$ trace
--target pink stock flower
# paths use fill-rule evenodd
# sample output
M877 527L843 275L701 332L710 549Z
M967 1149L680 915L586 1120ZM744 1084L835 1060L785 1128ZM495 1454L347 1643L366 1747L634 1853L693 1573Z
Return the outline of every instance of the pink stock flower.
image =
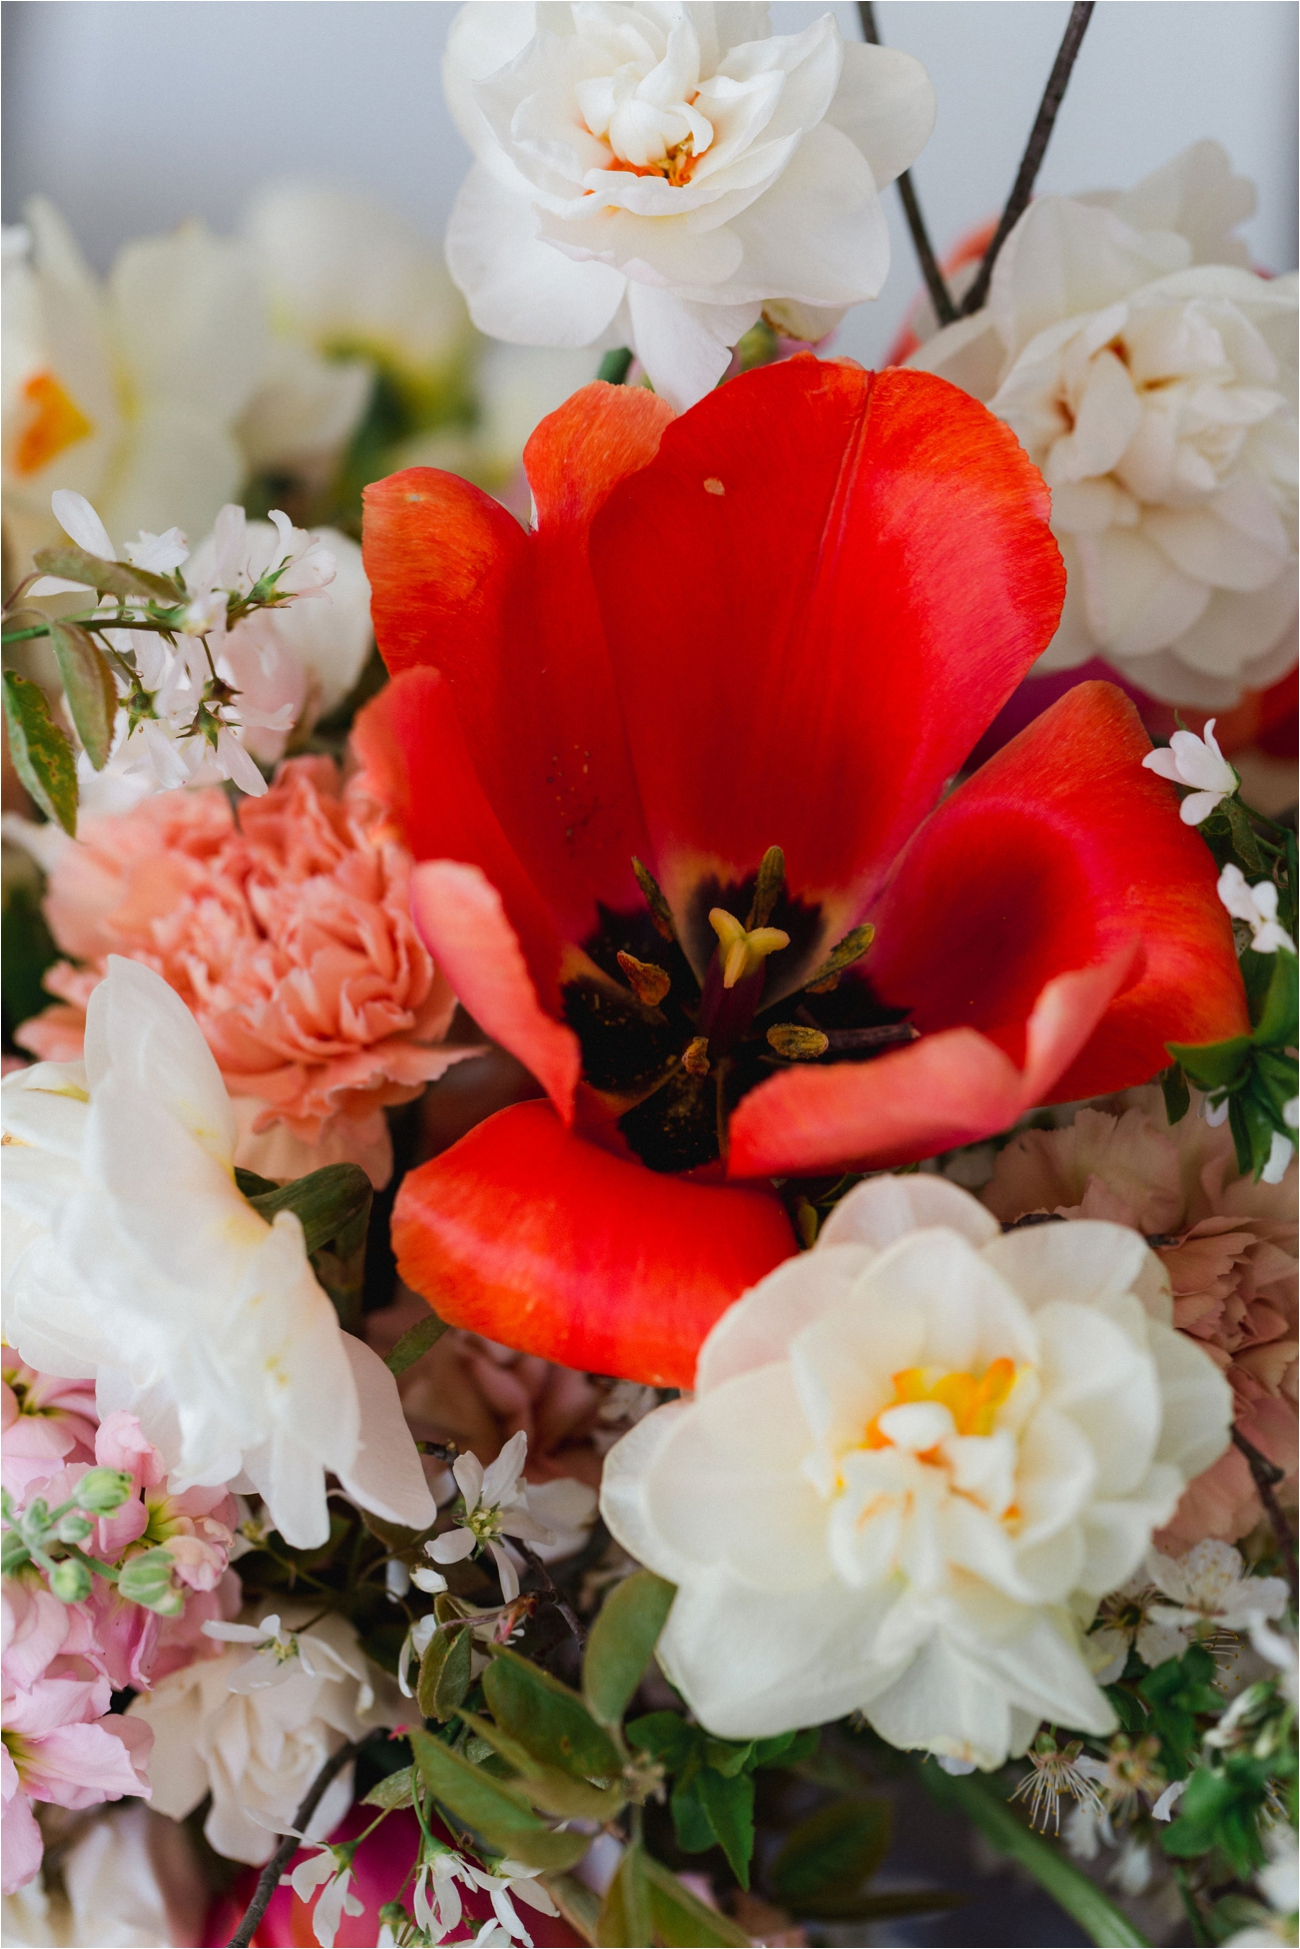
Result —
M140 1722L109 1714L110 1684L102 1675L89 1680L57 1676L40 1678L29 1688L12 1690L7 1678L3 1698L3 1761L0 1793L3 1799L4 1894L12 1893L34 1875L41 1862L42 1841L31 1807L33 1801L47 1801L76 1811L127 1795L150 1796L146 1765L153 1737L149 1728Z
M1287 1473L1293 1494L1296 1464L1297 1242L1295 1163L1277 1186L1240 1176L1229 1128L1209 1126L1195 1107L1171 1128L1157 1086L1128 1092L1117 1116L1085 1108L1066 1129L1022 1132L1000 1153L993 1178L980 1195L1003 1222L1037 1211L1054 1211L1067 1218L1105 1219L1137 1228L1148 1237L1170 1274L1176 1326L1203 1346L1234 1387L1236 1429ZM1189 1485L1158 1546L1179 1551L1208 1536L1232 1541L1249 1533L1263 1513L1245 1457L1234 1446Z
M6 1347L4 1351L0 1467L4 1487L21 1501L32 1486L69 1464L92 1459L97 1418L94 1380L69 1380L37 1373Z
M409 913L409 855L377 824L375 809L356 783L343 789L330 759L302 758L286 762L266 796L242 802L237 817L220 789L162 792L128 813L86 820L79 840L62 848L51 869L45 914L59 947L85 965L59 963L45 982L64 1001L21 1027L22 1044L46 1060L73 1060L81 1054L86 1003L113 952L142 961L163 975L192 1009L235 1099L244 1133L237 1160L269 1176L288 1177L343 1158L358 1162L382 1185L393 1167L383 1107L405 1101L472 1050L442 1046L456 1003L416 932Z

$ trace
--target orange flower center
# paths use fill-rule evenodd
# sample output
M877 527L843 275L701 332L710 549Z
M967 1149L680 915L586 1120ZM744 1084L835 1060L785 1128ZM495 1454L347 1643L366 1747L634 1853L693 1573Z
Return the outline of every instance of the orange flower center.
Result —
M863 1446L876 1450L892 1444L879 1425L881 1416L893 1407L921 1402L935 1402L950 1410L959 1436L989 1436L993 1432L998 1411L1010 1395L1016 1379L1015 1362L1002 1356L978 1375L964 1370L945 1372L937 1368L910 1367L893 1374L894 1397L867 1426Z
M43 371L30 376L21 389L22 395L35 411L17 440L13 461L15 472L24 476L36 473L67 448L94 432L94 427L51 372Z

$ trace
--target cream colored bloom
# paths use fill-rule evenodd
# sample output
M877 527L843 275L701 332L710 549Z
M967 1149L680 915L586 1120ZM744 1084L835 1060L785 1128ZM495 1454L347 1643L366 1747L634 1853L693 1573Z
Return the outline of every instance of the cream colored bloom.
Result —
M1250 209L1219 145L1202 142L1124 197L1040 198L1026 212L998 258L986 309L937 333L909 361L970 390L1011 426L1052 489L1054 527L1068 570L1068 594L1060 628L1039 667L1067 670L1100 655L1149 693L1176 704L1232 705L1246 687L1269 683L1295 663L1296 279L1269 279L1246 270L1244 247L1227 229Z
M214 1849L231 1859L260 1865L274 1853L278 1832L290 1830L298 1805L327 1758L345 1740L361 1738L370 1727L396 1723L401 1698L368 1666L353 1627L335 1612L318 1618L301 1637L292 1628L316 1615L311 1607L299 1605L286 1614L285 1654L278 1683L261 1683L256 1667L267 1660L261 1641L234 1647L216 1659L203 1659L168 1677L129 1708L155 1732L150 1771L155 1809L182 1820L210 1793L213 1801L203 1829ZM314 1840L330 1833L352 1801L350 1769L329 1787L307 1831ZM375 1702L373 1681L381 1682L381 1700Z
M1141 1561L1153 1530L1172 1513L1187 1478L1211 1462L1227 1443L1230 1393L1209 1358L1172 1330L1168 1283L1142 1239L1112 1224L1033 1227L1006 1235L970 1195L937 1177L868 1180L840 1204L813 1251L784 1263L726 1312L701 1348L694 1400L656 1410L606 1458L602 1513L623 1547L679 1588L659 1650L664 1667L706 1727L724 1737L764 1736L860 1710L890 1742L992 1767L1026 1748L1042 1718L1100 1734L1116 1724L1083 1654L1079 1627Z
M87 1009L84 1064L38 1064L11 1074L4 1082L5 1338L41 1371L96 1379L100 1409L130 1408L165 1458L173 1493L195 1484L257 1489L285 1540L309 1548L328 1538L325 1474L333 1471L353 1499L394 1521L423 1528L435 1514L390 1372L364 1343L341 1330L334 1308L313 1275L299 1218L284 1210L268 1225L233 1182L236 1118L214 1058L187 1007L162 978L143 964L114 956Z
M772 37L765 4L482 4L464 6L452 27L443 72L449 106L477 158L448 226L447 260L480 329L502 339L535 346L634 346L656 388L681 409L703 396L723 373L734 345L765 309L798 336L821 337L853 303L878 295L888 270L890 248L879 194L922 150L934 120L934 93L918 62L896 51L841 41L833 15L823 13L798 34Z

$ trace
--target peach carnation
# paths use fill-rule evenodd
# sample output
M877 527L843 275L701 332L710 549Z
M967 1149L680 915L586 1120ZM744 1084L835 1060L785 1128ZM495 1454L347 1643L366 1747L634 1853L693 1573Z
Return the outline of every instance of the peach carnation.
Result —
M1000 1153L992 1179L980 1196L1004 1223L1034 1212L1123 1223L1143 1232L1169 1270L1177 1327L1200 1342L1226 1375L1234 1389L1236 1429L1295 1480L1297 1427L1296 1381L1297 1275L1296 1168L1294 1162L1279 1185L1269 1185L1240 1175L1228 1126L1212 1127L1194 1109L1171 1128L1159 1088L1153 1086L1126 1094L1118 1115L1083 1108L1067 1128L1022 1132ZM1178 1551L1208 1536L1233 1541L1251 1531L1263 1512L1245 1457L1234 1446L1189 1486L1161 1543Z
M376 825L373 806L357 782L343 789L333 760L313 756L287 761L264 798L242 800L236 813L220 788L170 791L152 797L130 812L82 820L78 836L50 857L45 915L58 947L84 965L60 962L45 975L45 986L63 1001L22 1025L15 1039L44 1060L67 1061L81 1056L86 1004L112 952L142 961L164 976L194 1013L240 1112L243 1133L236 1161L271 1177L290 1178L330 1161L355 1160L382 1186L392 1172L392 1152L382 1107L406 1101L473 1049L442 1047L456 1001L415 931L409 912L409 855Z

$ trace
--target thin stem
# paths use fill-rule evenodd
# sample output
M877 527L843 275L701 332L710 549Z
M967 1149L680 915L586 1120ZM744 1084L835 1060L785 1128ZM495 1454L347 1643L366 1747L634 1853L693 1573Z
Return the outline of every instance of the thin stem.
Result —
M913 244L932 305L941 327L955 322L960 315L949 292L930 241L909 171L905 170L896 179ZM864 40L871 45L881 45L875 18L873 0L858 0L858 11Z
M581 1648L585 1646L587 1634L576 1615L556 1587L545 1564L530 1545L521 1539L514 1536L512 1543L524 1556L529 1566L542 1583L545 1593L563 1618Z
M1075 0L1011 193L975 279L961 306L963 316L977 312L986 302L993 267L1008 236L1027 208L1068 83L1093 11L1094 0Z
M1234 1426L1231 1440L1245 1458L1285 1563L1293 1599L1300 1593L1295 1543L1275 1491L1276 1484L1285 1479L1285 1472L1274 1464Z
M228 1949L248 1949L288 1863L300 1845L298 1834L288 1834L283 1840L262 1871L250 1903L238 1928L229 1940ZM355 1742L346 1742L326 1761L294 1815L293 1826L303 1834L327 1789L357 1751Z
M49 624L43 624L14 631L3 632L2 641L5 646L49 634Z

